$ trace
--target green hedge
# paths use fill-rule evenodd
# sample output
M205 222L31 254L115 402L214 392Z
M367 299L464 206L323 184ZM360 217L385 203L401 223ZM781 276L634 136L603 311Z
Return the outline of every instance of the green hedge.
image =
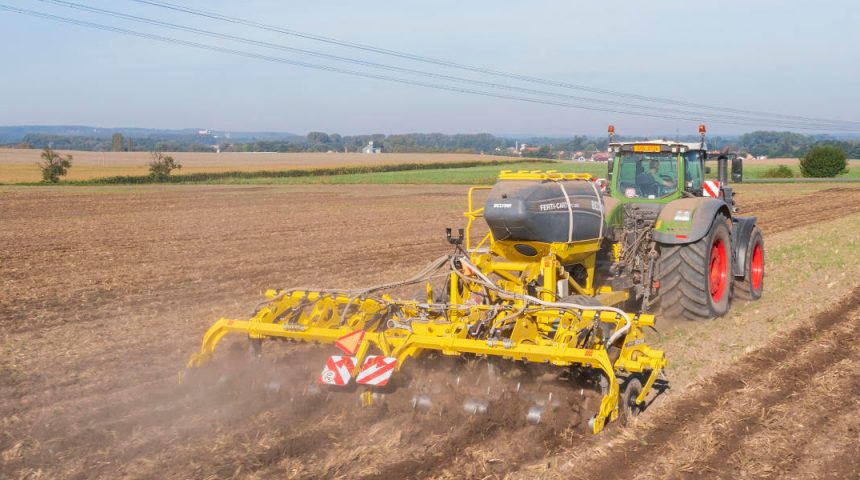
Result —
M793 178L794 174L791 168L786 165L778 165L780 166L768 169L761 173L760 178Z

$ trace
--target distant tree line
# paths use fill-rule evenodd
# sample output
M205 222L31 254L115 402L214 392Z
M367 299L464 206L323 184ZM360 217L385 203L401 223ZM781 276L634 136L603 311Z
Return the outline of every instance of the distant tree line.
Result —
M376 146L382 145L385 152L398 153L428 153L451 152L476 153L481 152L491 153L497 148L506 148L515 144L515 140L496 137L490 134L463 134L449 135L438 133L420 133L387 135L379 134L344 136L336 133L310 132L303 141L261 141L231 145L230 149L237 151L256 152L266 151L287 152L308 151L313 152L340 151L359 152L372 140Z
M515 155L511 147L523 142L538 149L524 155L548 158L555 158L561 153L605 151L609 140L605 137L575 136L566 138L540 137L517 139L498 137L487 133L469 134L416 133L402 134L341 135L336 133L310 132L305 136L287 140L262 140L220 144L221 151L256 152L293 152L360 151L372 140L375 146L382 146L385 153L439 153L443 152ZM138 151L213 152L216 138L197 135L157 135L129 138L117 133L110 137L95 137L49 134L26 134L21 141L10 145L19 148L50 148L64 150L104 151ZM756 156L766 155L772 157L803 157L815 146L833 146L844 150L849 158L860 158L860 140L841 140L825 135L806 135L789 132L758 131L735 137L708 136L708 149L728 148L750 153ZM700 137L693 135L668 137L679 141L698 142ZM651 137L619 137L618 141L644 140Z
M395 153L439 153L443 152L496 154L507 155L511 154L508 149L524 142L531 146L540 147L537 151L523 154L540 158L555 158L561 152L570 153L578 151L605 151L608 145L608 138L604 136L599 137L577 136L563 138L553 137L537 137L516 139L499 137L487 133L469 134L416 133L387 135L383 134L344 136L335 133L311 132L301 141L261 141L222 146L222 150L253 152L308 152L343 151L358 152L371 141L376 145L382 145L384 152ZM732 139L717 137L708 137L709 148L721 148L728 145ZM647 137L624 137L618 136L617 141L643 140ZM695 142L700 138L696 136L678 137L679 141Z
M860 158L860 141L854 140L840 140L824 135L805 135L789 132L758 131L742 135L738 138L737 145L743 150L755 156L784 157L798 158L806 155L815 146L829 146L836 147L844 151L849 158Z
M42 149L48 147L60 150L106 151L140 151L144 152L159 151L206 152L214 151L212 145L202 143L200 137L195 135L163 137L124 138L121 134L116 134L110 138L105 138L81 136L71 136L48 134L28 134L23 137L22 141L12 145L21 147Z

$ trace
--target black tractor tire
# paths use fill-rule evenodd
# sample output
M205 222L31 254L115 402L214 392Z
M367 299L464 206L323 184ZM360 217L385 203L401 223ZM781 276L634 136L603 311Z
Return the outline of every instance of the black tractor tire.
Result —
M660 311L663 316L674 319L705 320L724 315L729 311L732 294L732 251L731 238L727 217L719 213L715 218L707 234L701 239L692 243L677 245L661 244L657 278L659 282L659 299Z
M749 301L761 299L764 287L765 252L762 231L756 226L751 233L746 251L746 256L744 264L744 275L743 279L736 279L734 283L735 290L734 294L736 298Z

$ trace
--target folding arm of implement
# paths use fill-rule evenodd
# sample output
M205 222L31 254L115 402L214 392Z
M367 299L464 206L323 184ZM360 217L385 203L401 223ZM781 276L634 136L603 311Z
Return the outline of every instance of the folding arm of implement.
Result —
M218 342L227 332L245 333L251 340L281 338L332 345L354 333L357 340L349 354L352 361L345 364L347 380L359 375L367 360L373 356L381 356L391 360L394 371L398 371L407 359L432 351L454 356L471 355L547 364L559 367L579 366L599 370L607 380L600 407L591 424L594 433L599 432L607 421L615 420L619 413L619 378L633 374L643 375L645 382L635 403L642 404L666 362L663 352L647 347L641 328L654 325L653 315L633 315L612 307L557 303L556 291L559 281L568 278L558 259L574 250L590 249L592 245L570 245L567 250L546 253L538 262L509 261L493 252L495 243L489 233L473 248L470 236L472 223L482 212L472 208L472 194L477 188L469 192L468 222L464 246L459 243L456 253L439 259L416 280L424 281L429 274L447 268L448 298L444 301L435 300L429 283L427 287L427 300L396 300L381 292L382 287L360 291L316 290L298 289L266 292L266 299L249 320L220 319L206 332L200 352L191 357L188 367L198 367L211 357ZM541 292L530 296L527 284L542 279Z

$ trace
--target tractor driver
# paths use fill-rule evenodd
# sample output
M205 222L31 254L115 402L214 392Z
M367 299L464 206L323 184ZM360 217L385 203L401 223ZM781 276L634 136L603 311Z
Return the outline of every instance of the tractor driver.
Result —
M655 197L660 195L661 186L665 188L670 187L674 187L674 183L669 176L657 176L659 161L653 158L649 163L649 171L643 171L636 176L636 184L643 197Z

